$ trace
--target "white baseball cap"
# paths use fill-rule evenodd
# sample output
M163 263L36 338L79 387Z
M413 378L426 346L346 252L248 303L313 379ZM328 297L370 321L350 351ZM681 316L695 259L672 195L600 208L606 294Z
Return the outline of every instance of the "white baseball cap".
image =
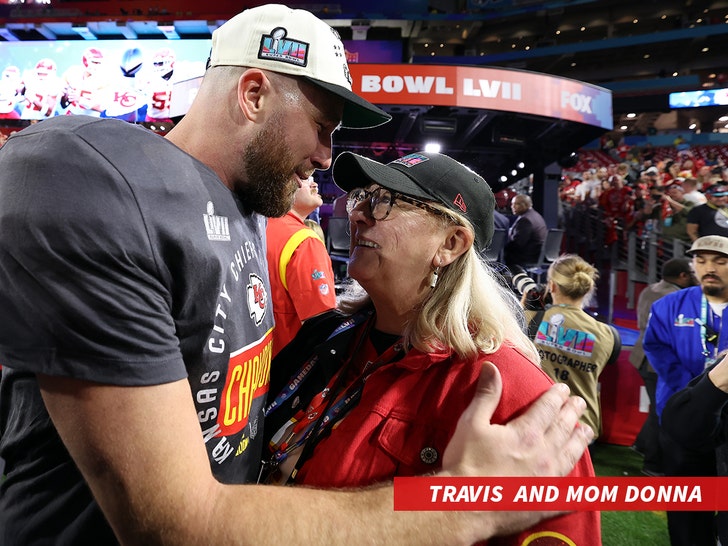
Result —
M709 252L728 255L728 237L713 235L704 236L697 239L693 242L691 248L685 252L686 255L691 256L700 252Z
M345 100L342 127L351 128L366 128L378 126L390 120L390 115L352 92L351 77L346 60L344 46L336 30L310 12L276 4L270 4L248 9L233 17L213 32L211 53L207 67L222 66L241 66L264 69L279 73L302 77Z

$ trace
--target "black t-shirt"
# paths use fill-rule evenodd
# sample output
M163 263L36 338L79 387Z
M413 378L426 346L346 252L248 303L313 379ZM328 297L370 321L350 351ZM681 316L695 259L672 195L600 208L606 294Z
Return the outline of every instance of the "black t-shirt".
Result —
M696 206L691 208L687 216L687 223L694 224L698 224L698 233L699 237L710 235L728 236L728 210L721 210L707 203L705 204Z
M261 448L262 414L269 378L273 316L270 308L263 217L248 212L210 169L157 134L121 121L72 116L49 119L26 129L9 139L0 154L0 363L4 367L0 387L0 454L6 461L7 478L0 486L0 525L5 543L109 544L111 532L47 415L34 374L58 375L123 386L155 385L188 378L213 472L220 481L238 483L255 480ZM154 414L149 414L149 427L155 427Z

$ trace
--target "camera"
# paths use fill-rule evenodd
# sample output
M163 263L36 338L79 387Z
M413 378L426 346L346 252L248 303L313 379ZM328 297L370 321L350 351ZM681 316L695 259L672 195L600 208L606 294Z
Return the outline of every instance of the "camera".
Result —
M547 292L546 285L537 283L525 272L520 272L512 276L511 283L515 292L521 296L525 295L525 308L528 310L539 310L544 309L546 304L549 303Z
M512 277L512 283L513 287L518 294L522 295L538 289L538 285L528 274L524 272L520 272Z

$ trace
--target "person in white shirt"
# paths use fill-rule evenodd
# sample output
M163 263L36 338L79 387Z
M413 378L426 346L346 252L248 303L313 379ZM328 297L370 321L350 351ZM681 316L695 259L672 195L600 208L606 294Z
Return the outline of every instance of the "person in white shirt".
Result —
M695 203L697 205L703 204L707 202L707 198L698 188L698 181L694 178L685 178L682 182L682 186L684 190L684 200Z
M595 205L601 192L601 183L600 179L596 177L596 173L592 169L584 172L582 183L577 186L574 192L575 201L578 203L582 203L586 202Z

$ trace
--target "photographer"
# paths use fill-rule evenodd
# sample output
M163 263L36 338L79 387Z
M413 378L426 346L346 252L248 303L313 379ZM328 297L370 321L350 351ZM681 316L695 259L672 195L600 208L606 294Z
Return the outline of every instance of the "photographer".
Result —
M522 294L521 302L526 312L530 334L539 350L542 367L555 381L568 384L571 390L584 398L588 404L581 420L595 431L595 439L601 431L601 414L597 386L599 376L607 364L615 363L621 349L621 340L615 328L598 320L582 309L594 291L596 281L599 277L598 271L579 256L564 253L548 269L546 287L541 287L521 273L513 276L513 287ZM538 310L538 301L544 302L542 308Z

